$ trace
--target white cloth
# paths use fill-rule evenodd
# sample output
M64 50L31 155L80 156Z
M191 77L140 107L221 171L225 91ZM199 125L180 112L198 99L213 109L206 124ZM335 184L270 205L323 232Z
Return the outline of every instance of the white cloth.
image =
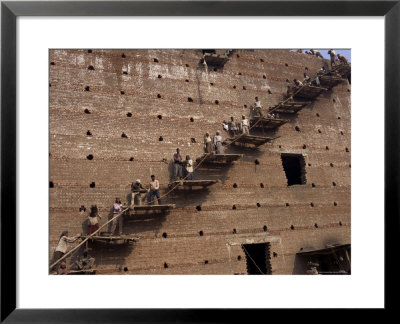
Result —
M98 224L98 220L97 216L93 217L89 216L88 219L90 225L94 225Z
M67 253L66 252L68 248L67 242L68 243L72 243L76 241L78 237L73 237L71 238L66 236L62 236L56 248L56 251L59 251L63 253Z
M153 190L158 190L159 188L159 181L157 180L153 180L155 181L150 182L150 189Z
M261 102L260 101L256 101L254 104L255 107L260 107L261 109Z
M242 122L242 126L250 126L248 124L248 120L246 119L242 119L241 124Z
M190 173L193 172L193 162L190 158L190 160L187 160L186 163L186 171Z

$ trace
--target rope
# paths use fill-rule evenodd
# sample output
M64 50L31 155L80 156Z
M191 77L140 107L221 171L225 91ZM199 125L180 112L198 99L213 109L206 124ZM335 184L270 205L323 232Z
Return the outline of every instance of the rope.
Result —
M261 274L265 275L265 273L263 273L261 269L260 269L256 263L251 257L247 250L245 249L244 245L241 245L244 250L246 254L254 264L257 268Z

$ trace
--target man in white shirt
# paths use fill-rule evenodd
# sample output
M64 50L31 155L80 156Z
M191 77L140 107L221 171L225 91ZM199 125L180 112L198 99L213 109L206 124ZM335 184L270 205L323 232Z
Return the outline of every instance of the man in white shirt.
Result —
M76 241L80 236L80 234L78 234L72 237L68 237L68 231L63 231L61 235L60 236L57 247L56 247L53 259L53 263L60 259L61 258L65 255L68 249L68 243L72 243ZM53 269L54 271L57 267L57 264Z
M242 116L242 122L241 120L242 128L242 133L245 134L249 134L249 123L247 119L243 114Z
M193 162L189 155L186 155L185 165L185 169L187 173L186 178L186 180L194 180L194 176L193 173L194 171L193 166Z
M162 205L161 198L160 200L159 185L159 181L155 179L155 175L151 175L150 189L149 188L150 194L150 198L149 196L150 201L150 205L153 205L154 203L154 196L156 196L158 201L158 205Z

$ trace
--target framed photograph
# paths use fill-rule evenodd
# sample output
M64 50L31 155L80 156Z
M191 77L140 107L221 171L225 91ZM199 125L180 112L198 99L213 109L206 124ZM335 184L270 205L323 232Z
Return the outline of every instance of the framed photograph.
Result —
M392 308L390 293L397 281L390 256L397 253L392 241L398 231L398 213L398 156L398 108L399 5L397 1L280 1L216 1L30 2L2 1L2 88L1 129L2 149L1 276L1 320L7 322L101 322L235 321L239 308L246 317L274 308Z

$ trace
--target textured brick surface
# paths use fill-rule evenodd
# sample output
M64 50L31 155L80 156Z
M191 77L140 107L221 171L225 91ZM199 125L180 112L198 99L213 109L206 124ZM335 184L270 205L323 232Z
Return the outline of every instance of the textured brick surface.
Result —
M50 258L61 232L67 228L71 234L85 232L86 214L79 212L79 207L97 204L103 217L100 224L105 222L115 197L121 197L124 202L130 191L130 184L138 178L147 184L150 174L156 174L161 184L161 195L168 190L168 163L177 147L194 159L203 153L202 139L206 131L212 134L222 129L222 121L234 116L238 121L243 113L247 115L256 95L265 107L273 106L285 97L286 89L285 80L302 79L306 66L310 75L314 75L323 62L315 57L283 50L236 50L222 69L205 71L199 61L202 56L201 50L92 50L50 50L50 180L55 185L50 190ZM125 232L140 234L141 239L131 248L96 248L89 253L95 256L99 273L132 274L247 274L245 254L240 245L230 245L230 238L241 235L251 238L259 235L278 237L279 241L271 242L272 274L292 274L295 254L305 247L322 248L331 243L350 244L350 197L351 171L350 86L347 81L318 96L295 116L284 116L291 121L269 134L280 138L262 146L257 150L232 148L231 152L244 154L243 158L227 168L208 168L201 166L196 173L197 179L221 179L219 183L205 191L191 192L178 189L163 200L174 204L178 207L167 215L139 216L125 222ZM298 153L304 155L306 166L306 184L288 187L280 153ZM92 160L86 159L89 154L94 155ZM203 206L201 211L195 210L198 205ZM94 181L95 188L88 187Z

